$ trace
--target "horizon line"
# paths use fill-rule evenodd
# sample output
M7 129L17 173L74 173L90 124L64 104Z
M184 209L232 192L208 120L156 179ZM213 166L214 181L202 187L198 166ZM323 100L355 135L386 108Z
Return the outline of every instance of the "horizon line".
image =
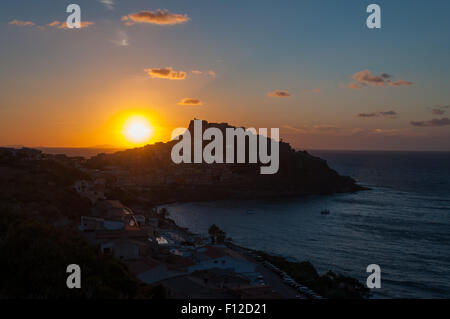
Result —
M117 146L111 145L89 146L37 146L15 145L0 145L0 148L13 148L48 149L81 149L118 150L126 150L138 148L142 148L149 145L153 145L157 143L166 143L161 141L150 144L147 144L139 146ZM337 148L305 148L291 147L297 151L330 151L353 152L450 152L450 149L433 149L429 150L425 149L359 149Z

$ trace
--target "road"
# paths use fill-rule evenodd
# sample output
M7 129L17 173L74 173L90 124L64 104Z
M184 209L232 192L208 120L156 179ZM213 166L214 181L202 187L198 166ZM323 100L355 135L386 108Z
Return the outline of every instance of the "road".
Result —
M263 277L265 282L269 286L278 294L282 297L286 299L308 299L295 289L286 284L283 280L278 274L267 268L260 262L253 258L249 256L246 251L242 249L237 246L233 245L228 247L237 252L243 257L250 262L256 264L256 271L260 273ZM300 298L296 296L301 296Z

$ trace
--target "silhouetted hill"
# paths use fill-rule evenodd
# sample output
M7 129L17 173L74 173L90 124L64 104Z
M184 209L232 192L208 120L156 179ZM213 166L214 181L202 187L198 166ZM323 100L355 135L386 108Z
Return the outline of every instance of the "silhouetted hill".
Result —
M326 161L311 155L305 151L296 151L287 143L280 140L280 163L278 173L271 175L260 175L260 167L268 165L263 163L249 164L174 164L171 158L172 147L179 141L171 141L166 143L158 143L139 148L131 149L111 154L100 154L86 161L88 167L104 170L108 170L113 174L119 175L123 185L134 185L158 191L159 197L174 201L215 199L228 198L247 198L270 197L315 194L328 194L340 192L354 192L362 189L352 178L340 175L329 167ZM213 126L224 132L226 128L235 128L225 123L209 123L203 120L203 130ZM193 136L193 120L188 128ZM162 191L163 187L167 187L168 195ZM248 147L245 154L248 159Z

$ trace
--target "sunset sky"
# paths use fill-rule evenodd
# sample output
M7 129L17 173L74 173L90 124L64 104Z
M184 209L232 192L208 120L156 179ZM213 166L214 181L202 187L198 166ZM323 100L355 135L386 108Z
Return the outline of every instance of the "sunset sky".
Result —
M309 1L141 0L17 0L0 2L0 145L64 147L86 147L98 145L133 146L122 134L126 120L137 115L147 118L154 128L151 142L168 140L173 128L186 126L193 117L247 127L278 127L282 138L297 148L316 149L450 150L450 1L389 1L333 0ZM71 2L81 5L83 28L79 30L63 28L67 17L66 8ZM382 7L382 29L372 31L366 27L366 6L376 2Z

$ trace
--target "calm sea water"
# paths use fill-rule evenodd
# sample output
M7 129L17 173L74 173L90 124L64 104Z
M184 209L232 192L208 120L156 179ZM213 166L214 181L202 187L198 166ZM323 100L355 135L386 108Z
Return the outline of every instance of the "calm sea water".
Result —
M374 298L450 298L450 153L418 152L366 152L310 151L315 155L328 160L330 166L342 174L352 176L362 185L369 186L373 190L350 194L342 194L330 196L319 196L279 201L226 201L202 203L175 204L167 206L173 219L179 224L197 233L206 234L209 226L214 223L227 232L237 244L279 255L298 261L310 260L321 273L331 270L355 277L365 282L367 277L366 268L369 264L379 264L382 272L382 288L375 291ZM324 209L329 209L331 213L327 216L319 213Z

